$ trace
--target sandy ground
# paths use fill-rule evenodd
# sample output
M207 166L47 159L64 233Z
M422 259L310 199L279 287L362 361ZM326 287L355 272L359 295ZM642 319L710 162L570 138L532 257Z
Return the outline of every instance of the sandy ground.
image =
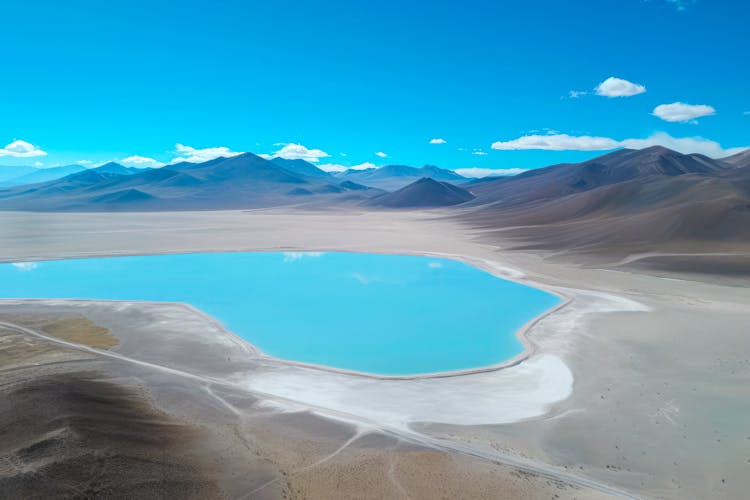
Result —
M146 362L155 350L135 333L191 321L198 332L212 327L201 314L147 311L146 305L53 303L1 305L0 314L29 314L28 308L85 317L113 333L121 343L108 351L128 359L106 358L105 377L134 385L171 418L194 421L209 443L225 443L216 434L218 414L233 421L239 435L263 441L263 453L285 458L265 458L252 485L272 481L256 494L320 498L347 497L478 498L498 498L500 491L511 497L580 496L609 493L662 498L742 498L750 483L750 430L746 416L750 413L750 350L748 344L750 289L735 282L666 278L620 269L596 269L595 263L515 250L495 232L484 233L429 213L300 214L269 211L144 214L32 214L0 213L0 260L10 261L102 255L225 250L327 251L331 250L429 254L460 258L494 272L559 292L571 300L566 306L533 324L526 333L530 356L515 366L467 377L486 376L481 399L448 400L459 377L398 382L422 385L423 394L438 393L441 401L404 409L401 420L388 421L398 411L383 411L383 405L330 397L347 388L340 375L314 370L306 377L299 374L303 368L263 359L230 339L191 337L183 350ZM528 414L514 413L527 391L514 391L534 376L511 377L513 370L555 357L571 376L572 391L562 397L535 397L543 406ZM234 497L252 490L251 485L228 479L226 465L209 472L207 481ZM217 378L237 401L252 399L253 403L235 404L228 396L214 397L205 389L199 397L184 387L207 384L202 377ZM214 416L197 403L203 398L213 402ZM205 453L190 466L206 472ZM542 389L560 382L536 378ZM175 397L182 391L190 394L195 403ZM127 366L128 375L117 375L114 366ZM310 382L325 383L326 390L317 392ZM178 363L170 373L157 367ZM289 427L303 434L290 440ZM371 438L348 440L366 431ZM316 465L316 461L335 452L334 457ZM252 429L235 423L253 421ZM34 380L37 369L24 372ZM285 427L279 414L293 422ZM88 352L100 360L102 352ZM153 365L133 364L138 359ZM301 455L299 463L288 457Z

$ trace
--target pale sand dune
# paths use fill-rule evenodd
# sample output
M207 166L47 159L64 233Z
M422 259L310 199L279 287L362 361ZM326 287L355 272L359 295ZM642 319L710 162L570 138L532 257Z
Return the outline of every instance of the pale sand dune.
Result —
M549 261L544 254L512 250L515 243L502 239L501 233L478 230L440 218L439 212L391 214L357 213L346 215L323 213L285 213L281 211L133 214L0 214L0 259L7 261L163 252L267 250L282 251L355 251L455 255L475 264L522 271L513 278L565 294L572 302L533 326L527 336L533 354L523 365L548 355L559 357L573 375L574 384L571 396L553 405L545 416L502 425L457 425L434 420L410 424L411 431L481 457L515 457L572 481L580 478L638 496L669 498L742 498L748 487L747 475L750 451L745 415L750 414L750 360L747 347L747 326L750 322L750 287L728 286L715 282L660 278L641 273L594 268L596 260L559 254ZM194 343L162 362L184 363L194 369L244 383L246 352L220 363L200 365L206 349L220 349L207 341ZM119 329L148 331L151 337L159 330L159 315L134 321L126 313L98 312L92 307L86 316L115 333ZM117 351L148 360L155 347L137 337L122 339ZM278 369L278 362L268 360L258 374ZM618 301L617 311L596 301L607 298ZM462 409L458 407L445 410L451 419ZM581 308L592 308L580 317ZM543 328L547 321L557 328Z

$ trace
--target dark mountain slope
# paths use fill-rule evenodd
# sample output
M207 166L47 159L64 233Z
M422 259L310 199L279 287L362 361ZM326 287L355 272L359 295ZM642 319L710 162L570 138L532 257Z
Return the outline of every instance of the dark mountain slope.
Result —
M562 197L608 185L634 180L641 180L658 177L673 177L691 173L696 174L717 175L729 168L723 162L710 159L701 155L685 155L657 146L641 150L619 150L579 164L562 164L533 170L511 177L496 179L472 186L472 191L478 198L476 204L484 204L493 203L499 206L514 206Z
M446 182L441 182L428 178L423 178L396 191L366 201L364 205L373 207L396 208L441 207L456 205L474 199L473 195L467 191Z
M722 159L722 163L723 162L735 167L750 167L750 149L746 150L731 156Z
M560 165L538 170L532 173L475 186L471 189L478 197L460 217L474 225L487 230L502 229L504 235L514 237L527 246L559 251L563 250L621 257L635 253L658 252L714 251L718 248L750 249L750 170L732 168L722 161L709 159L699 155L683 155L660 147L639 151L620 151L576 165Z

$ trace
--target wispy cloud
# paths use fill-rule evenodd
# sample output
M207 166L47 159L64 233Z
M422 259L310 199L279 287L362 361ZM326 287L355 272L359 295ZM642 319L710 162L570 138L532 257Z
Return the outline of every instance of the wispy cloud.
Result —
M369 162L365 162L360 164L351 166L347 166L339 164L321 164L317 167L327 172L342 172L348 170L364 170L378 167L374 164Z
M280 157L286 159L301 159L310 162L317 162L322 158L330 157L329 154L319 149L310 149L300 144L290 143L285 145L273 154L273 156Z
M381 151L379 151L375 153L375 155L381 158L385 158L389 155Z
M679 102L668 104L662 104L655 107L652 114L661 119L670 122L686 122L697 123L696 119L702 117L714 115L717 111L712 106L706 105L693 105Z
M12 267L13 266L21 271L26 272L33 270L39 267L39 264L35 262L15 262L17 263L12 263Z
M241 152L233 152L230 148L221 146L217 147L204 148L200 149L178 143L177 142L174 153L178 156L170 161L171 164L182 162L199 163L211 160L220 157L230 157L242 154Z
M326 253L324 252L283 252L283 262L295 262L305 258L315 258L320 257Z
M153 158L135 155L122 159L121 162L125 165L141 167L147 167L154 168L164 166L165 164L154 159Z
M482 168L473 167L469 168L464 168L456 169L455 172L465 177L476 178L481 178L493 176L513 176L528 171L525 169L520 168L498 169Z
M545 135L533 134L524 136L508 141L496 141L490 146L494 150L550 150L559 151L568 150L589 151L614 149L618 147L618 142L612 139L604 137L586 136L573 136L566 134L557 134Z
M568 97L572 99L576 99L588 94L588 91L571 90L568 94Z
M718 142L697 136L693 137L675 138L664 132L658 132L647 138L643 139L626 139L621 142L624 148L640 149L656 145L666 147L684 154L698 153L713 158L720 158L732 155L748 149L748 146L729 148L723 148Z
M435 261L433 261L428 263L428 267L431 268L435 269L442 268L443 266L443 264L439 262Z
M39 147L25 141L16 139L12 142L0 150L0 157L6 156L18 158L22 158L44 156L48 154L39 148Z
M606 137L582 136L571 136L566 134L544 135L532 135L524 136L508 141L500 141L493 144L492 148L498 150L541 150L564 151L601 151L617 149L621 147L637 149L658 145L669 148L684 154L698 153L714 158L719 158L742 151L748 147L724 148L717 142L699 136L676 138L664 132L657 132L646 138L628 138L621 141Z
M641 94L646 92L646 87L643 85L631 82L630 81L615 77L609 77L598 85L595 89L596 94L602 96L613 98L618 97L627 97Z
M439 138L434 138L429 141L429 144L445 144L447 141L445 139Z

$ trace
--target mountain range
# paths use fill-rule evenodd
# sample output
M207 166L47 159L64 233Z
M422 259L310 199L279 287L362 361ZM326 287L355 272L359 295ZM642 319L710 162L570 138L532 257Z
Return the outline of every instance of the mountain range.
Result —
M375 208L454 207L455 213L472 222L498 228L525 227L527 233L545 233L543 238L531 238L549 244L583 248L636 242L644 239L750 241L750 151L719 160L696 154L685 155L659 146L639 150L622 149L581 163L555 165L530 171L511 177L500 177L471 182L455 172L428 165L418 168L400 165L335 173L325 172L306 160L266 159L251 153L199 163L182 162L157 169L138 169L110 163L91 169L75 166L41 170L5 166L15 178L39 182L0 188L0 210L55 210L74 211L226 209L276 206L363 206ZM74 172L49 181L44 177L63 174L70 169Z
M276 158L268 160L249 152L228 158L218 158L202 163L181 162L156 169L137 169L112 162L90 169L78 166L22 171L16 179L26 179L31 182L10 182L0 190L0 209L68 211L229 209L288 205L303 206L356 205L388 194L382 185L398 189L425 178L465 181L463 177L451 171L432 166L418 168L398 165L352 172L335 176L304 160ZM468 193L457 195L461 189L445 185L429 193L418 186L414 191L396 195L402 201L394 202L393 207L446 206L465 201L472 197ZM371 206L390 206L387 198ZM438 191L453 192L448 197Z
M717 161L698 154L684 155L662 147L652 147L641 150L619 150L582 163L556 165L527 172L514 177L493 179L470 187L476 199L463 205L462 218L474 225L491 230L503 230L503 234L517 238L521 245L537 248L623 256L653 252L718 251L750 245L750 157L747 152Z

